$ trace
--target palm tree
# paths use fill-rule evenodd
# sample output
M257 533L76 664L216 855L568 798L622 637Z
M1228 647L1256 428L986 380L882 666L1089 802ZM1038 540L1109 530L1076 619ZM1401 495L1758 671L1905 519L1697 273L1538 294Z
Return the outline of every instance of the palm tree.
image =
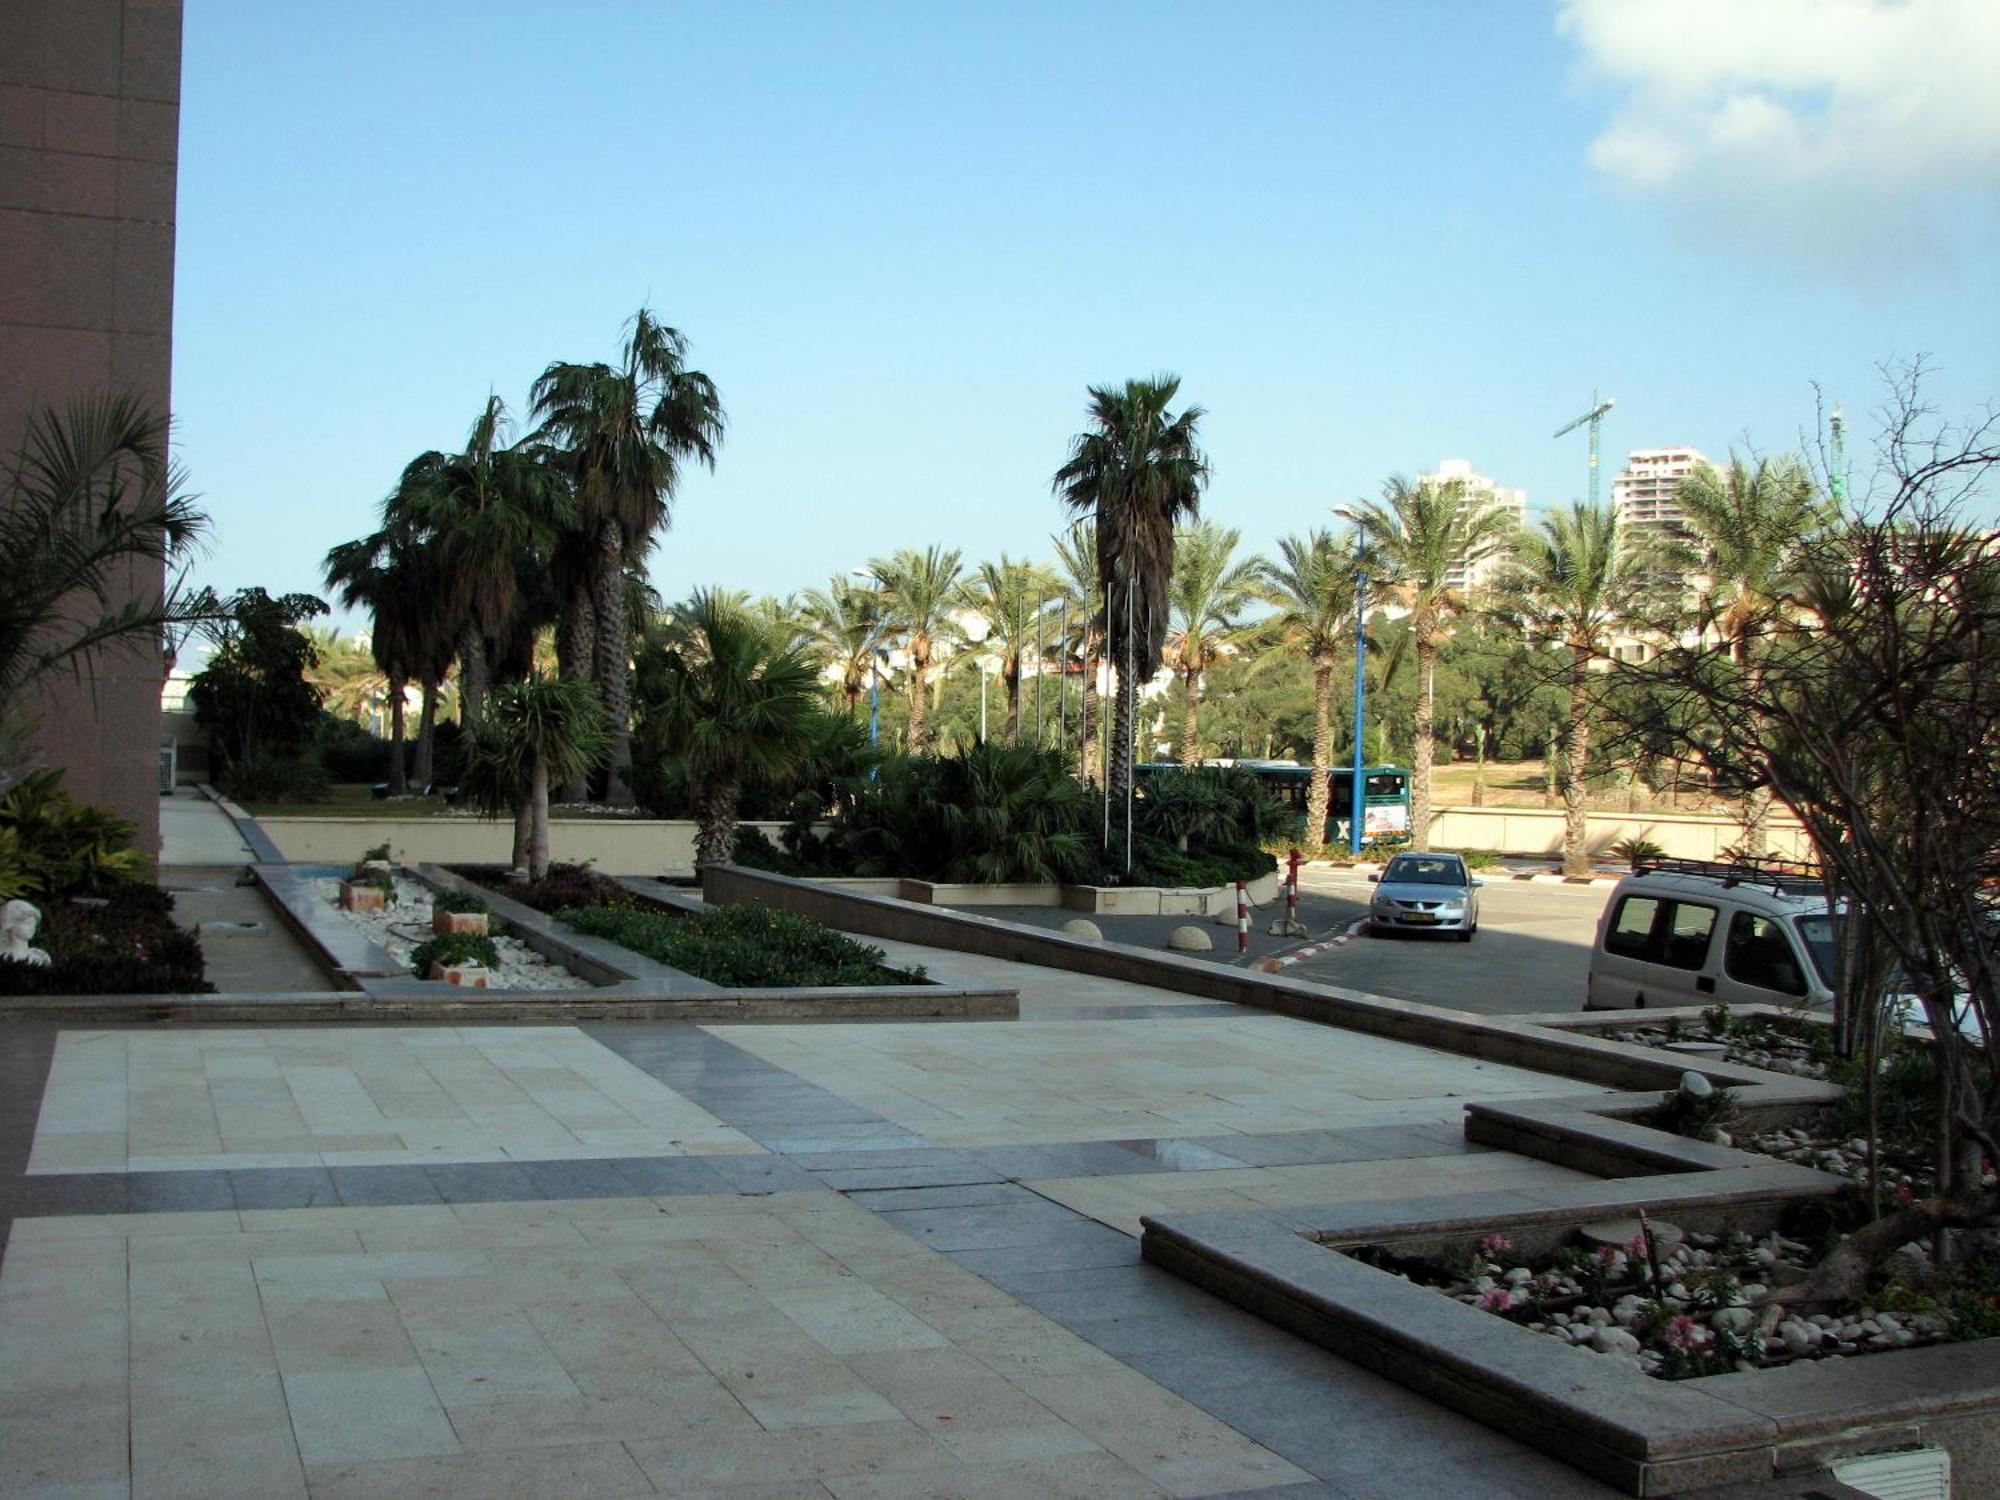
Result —
M1010 745L1019 743L1020 693L1025 651L1034 648L1045 627L1045 607L1057 588L1046 570L1026 561L1012 560L1003 552L998 563L982 563L972 577L966 593L966 605L978 613L987 626L981 649L998 657L1007 701L1007 738Z
M506 446L508 426L504 404L494 395L475 422L465 449L457 454L426 452L408 466L392 503L400 508L412 527L434 538L443 588L432 606L455 619L462 722L477 723L490 677L495 645L518 629L514 616L523 599L521 565L546 556L560 528L573 520L567 487L534 444Z
M1629 545L1613 508L1577 502L1567 511L1546 515L1538 531L1522 531L1515 544L1515 560L1500 582L1502 609L1521 623L1527 638L1560 644L1568 658L1568 718L1558 783L1565 809L1564 874L1582 876L1590 873L1586 787L1593 701L1593 663L1602 659L1614 632L1637 625L1645 616L1645 599L1658 576L1649 550Z
M883 599L879 587L858 585L854 580L834 575L825 590L810 589L803 598L802 615L810 649L825 666L838 671L843 709L849 719L857 715L860 698L874 676L885 636Z
M20 445L0 481L0 709L0 787L25 770L24 739L33 727L27 692L38 680L58 672L86 675L103 652L133 648L157 652L163 632L197 624L216 608L212 594L186 592L178 575L160 589L163 569L183 563L198 546L208 521L185 493L183 478L167 459L167 422L127 397L102 397L71 402L62 413L46 408L30 416Z
M1077 611L1076 640L1084 671L1079 737L1083 749L1079 765L1084 780L1096 784L1099 772L1095 733L1098 707L1097 674L1103 618L1095 522L1086 518L1053 537L1058 563L1058 580L1065 599Z
M610 737L603 710L589 684L579 680L532 678L495 689L475 742L487 779L511 791L516 806L515 868L526 867L530 880L546 876L550 862L549 807L551 785L578 774L585 774L607 749Z
M1678 565L1699 578L1696 619L1703 633L1712 629L1748 681L1747 698L1756 699L1764 641L1784 614L1784 598L1793 583L1803 544L1824 528L1832 515L1806 469L1793 458L1759 459L1751 466L1732 455L1726 471L1705 464L1680 482L1676 494L1688 533L1676 550ZM1747 791L1744 822L1746 851L1765 853L1771 792L1761 784Z
M1239 530L1219 528L1206 522L1178 534L1168 597L1170 628L1164 650L1166 660L1182 676L1186 693L1180 760L1185 768L1199 764L1199 687L1202 674L1218 661L1242 611L1258 598L1262 558L1233 559L1242 535Z
M813 719L820 711L815 671L797 644L772 634L755 616L718 591L699 591L671 613L641 651L638 675L647 746L677 756L686 768L688 791L697 821L696 867L730 862L740 789L748 776L774 777L794 768L805 752Z
M1516 526L1509 512L1469 497L1461 480L1423 480L1414 485L1397 476L1385 483L1383 500L1364 507L1357 515L1366 545L1368 568L1409 611L1418 675L1413 734L1412 796L1413 848L1429 849L1435 733L1434 695L1437 648L1450 619L1465 608L1464 594L1452 586L1454 573L1471 571L1504 549Z
M620 365L554 363L547 368L531 390L538 437L560 452L573 481L578 515L575 539L565 553L572 581L590 587L595 683L611 724L606 799L611 805L630 806L630 617L627 610L626 569L641 562L666 524L684 460L692 459L712 468L726 422L714 382L686 365L687 339L642 308L630 322ZM574 642L575 623L566 634Z
M405 692L412 677L421 679L436 659L442 635L445 660L450 656L449 632L436 629L436 615L426 609L423 582L426 566L419 539L405 527L386 526L366 537L337 545L328 551L322 564L324 581L344 608L366 610L370 616L370 653L386 679L391 718L389 790L392 797L408 794L405 752ZM428 779L420 769L418 780Z
M337 627L308 625L302 628L314 647L315 665L307 671L308 680L322 693L323 705L329 713L365 725L370 724L374 710L387 696L387 680L368 646L355 637L343 635Z
M1095 516L1107 642L1119 673L1109 791L1116 800L1130 789L1137 687L1158 670L1167 627L1166 590L1172 570L1175 527L1197 516L1200 495L1209 478L1209 465L1197 442L1203 409L1192 404L1176 414L1168 409L1180 391L1178 376L1127 381L1122 388L1089 387L1089 429L1074 438L1070 457L1051 481L1055 494L1072 512Z
M1332 681L1338 655L1354 644L1354 617L1359 571L1353 549L1339 542L1326 530L1316 529L1303 538L1290 535L1279 540L1280 563L1266 562L1260 572L1267 600L1276 607L1275 627L1283 643L1304 655L1313 668L1315 712L1312 777L1308 790L1304 841L1310 849L1323 846L1330 799Z
M901 637L908 660L910 711L906 746L914 754L925 746L930 664L937 646L957 639L958 628L950 612L961 604L962 553L934 545L921 552L903 548L888 559L870 561L869 571L880 589L888 626Z

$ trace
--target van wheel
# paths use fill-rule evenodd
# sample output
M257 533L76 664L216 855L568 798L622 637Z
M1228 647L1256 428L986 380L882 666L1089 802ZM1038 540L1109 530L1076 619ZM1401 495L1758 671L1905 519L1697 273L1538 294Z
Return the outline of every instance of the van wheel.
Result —
M1458 935L1458 940L1462 943L1470 943L1476 934L1477 928L1475 927L1463 930Z

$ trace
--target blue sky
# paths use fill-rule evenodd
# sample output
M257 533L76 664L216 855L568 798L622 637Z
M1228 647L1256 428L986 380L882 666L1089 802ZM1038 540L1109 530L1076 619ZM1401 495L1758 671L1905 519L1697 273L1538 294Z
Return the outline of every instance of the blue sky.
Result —
M1261 550L1402 475L1457 455L1547 506L1583 493L1585 441L1550 438L1599 389L1619 401L1604 430L1608 474L1634 446L1788 449L1812 423L1815 381L1868 433L1883 361L1928 354L1933 401L1961 415L2000 396L2000 118L1980 109L2000 8L1932 0L1922 48L1901 48L1875 0L1766 0L1812 24L1734 37L1744 7L1689 3L1133 4L688 4L186 0L174 381L180 452L216 526L202 582L314 590L326 548L367 531L401 466L423 449L459 447L490 389L516 410L548 362L613 357L623 321L643 303L686 333L731 416L717 471L688 476L652 571L669 598L702 583L790 593L903 544L1041 556L1063 518L1048 492L1093 384L1171 369L1200 405L1215 477L1203 509ZM1684 61L1664 80L1645 61L1675 48Z

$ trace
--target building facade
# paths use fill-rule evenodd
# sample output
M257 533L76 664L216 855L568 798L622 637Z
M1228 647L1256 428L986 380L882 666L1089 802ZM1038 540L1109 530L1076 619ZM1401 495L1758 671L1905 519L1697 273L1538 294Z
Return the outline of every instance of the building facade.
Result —
M92 394L130 394L162 413L170 406L171 350L182 0L0 0L0 446L13 455L30 412ZM67 786L81 799L109 804L138 824L142 848L157 848L163 663L159 651L141 648L106 654L84 683L56 683L41 697L38 745L43 762L64 768ZM164 583L156 569L133 569L126 581L134 597L156 596Z
M1468 502L1508 513L1516 528L1526 526L1528 499L1525 489L1503 487L1492 479L1475 472L1468 460L1447 457L1441 461L1436 472L1417 475L1419 485L1440 485L1455 482L1460 485ZM1472 591L1492 583L1504 563L1504 556L1496 553L1480 559L1463 560L1447 574L1447 587L1462 593Z
M1684 531L1684 515L1676 492L1681 481L1709 462L1702 453L1688 446L1630 451L1625 468L1612 481L1612 500L1621 528Z

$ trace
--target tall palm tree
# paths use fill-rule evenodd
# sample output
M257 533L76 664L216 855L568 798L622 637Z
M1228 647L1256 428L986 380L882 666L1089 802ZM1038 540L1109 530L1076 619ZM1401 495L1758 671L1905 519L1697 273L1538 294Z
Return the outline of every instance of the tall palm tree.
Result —
M337 627L306 625L302 629L314 647L315 663L307 672L308 680L321 692L323 705L329 713L365 725L370 722L372 711L386 698L387 681L368 646L353 636L343 635Z
M590 587L595 683L610 722L606 801L630 806L630 619L627 608L626 570L643 560L667 521L684 460L692 459L712 469L726 423L716 387L707 375L686 366L687 339L642 308L630 322L620 365L552 363L531 390L538 437L562 453L574 483L579 543L567 552L575 577Z
M962 553L934 545L922 552L900 549L890 559L870 561L869 572L880 588L888 625L901 640L908 660L910 710L906 744L913 754L925 746L930 667L936 646L955 641L959 632L951 612L962 604Z
M1500 607L1521 624L1528 640L1558 643L1568 657L1568 719L1557 782L1565 809L1564 874L1590 874L1586 788L1593 701L1593 664L1605 656L1611 634L1638 624L1646 617L1646 600L1659 575L1649 549L1628 544L1613 508L1577 502L1569 510L1545 516L1538 530L1522 531L1514 545L1514 561L1500 581Z
M1096 740L1099 646L1102 639L1103 612L1095 521L1086 518L1052 537L1058 562L1057 575L1065 599L1075 612L1075 647L1085 669L1078 737L1083 748L1079 766L1083 779L1094 784L1100 778Z
M1304 841L1311 849L1323 845L1330 798L1332 680L1338 656L1354 645L1354 616L1359 572L1354 551L1323 529L1315 529L1305 537L1287 536L1279 541L1280 562L1266 562L1260 572L1266 598L1277 610L1274 625L1283 643L1304 655L1313 668L1315 712L1312 779L1309 783Z
M1750 465L1732 455L1725 471L1705 464L1680 482L1676 494L1688 533L1677 549L1679 564L1699 579L1695 621L1704 634L1711 630L1749 681L1748 698L1755 699L1765 641L1784 614L1786 593L1793 585L1803 545L1827 525L1832 515L1807 470L1793 458L1761 459ZM1745 849L1754 855L1766 852L1771 792L1761 784L1748 790L1745 811Z
M1198 515L1199 498L1211 471L1197 440L1203 409L1191 404L1176 414L1169 409L1179 392L1179 378L1165 374L1112 387L1089 387L1089 428L1073 440L1070 456L1051 481L1056 496L1074 513L1095 516L1108 651L1118 671L1114 748L1108 778L1114 800L1128 793L1132 777L1134 710L1138 685L1158 671L1167 627L1166 590L1172 570L1175 528Z
M1235 559L1242 533L1205 522L1178 534L1168 593L1170 627L1164 650L1166 660L1181 675L1185 689L1184 721L1180 759L1185 768L1199 764L1199 694L1201 675L1218 661L1243 611L1258 598L1262 558Z
M637 673L648 749L676 755L686 768L688 791L697 821L696 867L729 863L741 788L747 776L777 776L796 766L808 747L810 728L819 708L815 670L797 643L771 632L757 617L718 591L700 591L670 612L642 649Z
M413 527L434 537L443 588L432 606L455 617L462 721L477 723L490 678L494 646L517 628L514 616L523 599L522 562L547 556L561 527L574 521L567 488L536 444L507 445L508 421L503 402L493 395L475 422L462 453L426 452L408 466L393 501Z
M801 606L810 649L825 666L838 671L843 712L851 719L857 714L860 698L875 674L885 637L884 606L879 586L863 586L850 579L835 574L825 590L809 589Z
M516 808L515 867L526 867L530 880L546 876L550 862L549 807L551 786L590 767L608 749L609 733L602 708L590 686L583 681L532 677L527 681L502 685L492 694L487 718L475 738L476 754L486 762L485 780L510 792Z
M451 657L452 630L440 627L439 615L428 607L434 570L421 538L405 525L386 525L368 536L337 545L328 551L322 564L324 581L343 607L370 613L370 650L387 683L391 722L390 795L407 795L409 775L405 753L405 693L412 678L426 684L424 719L431 720L437 678ZM418 782L428 781L428 762L419 735Z
M1383 500L1366 505L1358 516L1367 551L1368 570L1409 610L1418 677L1413 734L1412 796L1413 848L1429 849L1435 733L1434 691L1437 650L1450 620L1467 606L1463 594L1451 586L1454 572L1474 569L1503 550L1516 527L1510 513L1468 495L1461 480L1424 480L1414 485L1397 476L1384 485Z
M998 562L982 562L969 581L965 603L985 621L986 633L980 645L984 652L997 655L1007 703L1007 738L1010 745L1019 743L1021 682L1026 651L1034 648L1046 629L1044 610L1057 588L1047 570L1024 560L1012 560L1003 552Z

